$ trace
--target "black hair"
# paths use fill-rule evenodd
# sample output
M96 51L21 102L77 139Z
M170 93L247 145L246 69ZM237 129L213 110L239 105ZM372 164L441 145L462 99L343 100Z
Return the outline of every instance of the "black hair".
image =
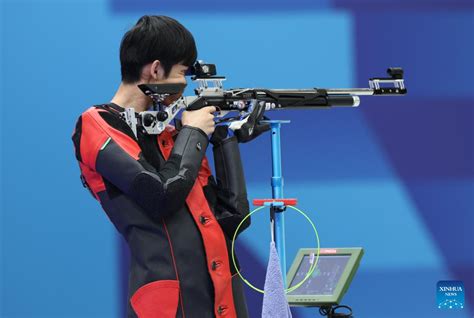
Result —
M195 61L197 57L197 51L194 39L192 35L184 26L174 19L166 16L146 16L141 17L137 22L136 25L125 34L121 42L120 51L120 57L122 81L129 84L139 81L142 69L146 65L158 59L161 62L165 72L165 77L168 76L173 65L178 64L182 64L186 66L191 66Z

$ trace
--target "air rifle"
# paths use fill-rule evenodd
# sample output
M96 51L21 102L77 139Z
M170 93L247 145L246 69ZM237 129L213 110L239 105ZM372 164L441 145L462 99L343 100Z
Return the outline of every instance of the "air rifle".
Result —
M199 85L195 90L195 96L181 96L186 84L180 83L152 84L144 84L138 85L142 92L151 98L153 102L153 109L136 114L133 108L127 108L121 115L136 134L136 128L140 127L149 134L160 134L165 128L176 116L182 110L192 111L208 106L215 106L218 110L216 124L241 120L250 114L257 102L265 106L265 111L287 109L301 109L324 108L338 106L358 107L360 103L360 96L378 95L383 96L387 95L396 96L405 95L407 91L404 84L403 69L398 67L387 68L388 78L369 78L369 88L331 89L314 88L310 89L281 89L249 88L223 89L224 76L217 76L215 64L207 64L198 60L190 69L187 74L192 76L192 80ZM232 112L235 116L226 116ZM172 103L167 103L171 99Z

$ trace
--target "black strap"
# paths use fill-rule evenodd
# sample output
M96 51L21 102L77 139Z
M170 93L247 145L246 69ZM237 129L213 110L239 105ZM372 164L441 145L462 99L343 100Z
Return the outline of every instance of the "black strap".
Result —
M87 182L87 181L83 174L81 172L80 177L80 179L83 186L85 188L89 191L94 198L95 199L96 197L94 193L91 188Z
M114 103L107 103L109 104L105 104L95 105L94 107L99 109L103 109L108 111L112 113L120 116L120 112L121 113L125 111L125 109Z

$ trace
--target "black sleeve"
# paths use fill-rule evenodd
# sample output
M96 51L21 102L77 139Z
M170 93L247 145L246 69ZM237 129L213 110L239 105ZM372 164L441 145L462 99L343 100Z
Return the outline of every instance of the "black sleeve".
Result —
M214 207L216 217L219 223L228 236L232 238L239 224L249 213L249 206L245 181L238 143L236 137L232 137L227 139L213 147L214 161L216 173L217 185L211 177L209 183L217 197ZM250 217L240 226L239 233L246 229L250 224Z
M146 211L155 217L161 217L174 212L182 207L195 181L208 144L208 137L201 129L188 126L184 126L179 133L175 141L170 157L158 171L152 171L145 169L143 165L129 155L116 143L112 140L100 150L97 156L95 170L106 179L130 197Z

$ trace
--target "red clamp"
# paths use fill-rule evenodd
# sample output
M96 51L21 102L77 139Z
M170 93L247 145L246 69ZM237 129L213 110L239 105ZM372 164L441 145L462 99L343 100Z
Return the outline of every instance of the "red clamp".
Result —
M284 204L282 205L289 206L296 206L297 204L297 200L296 198L292 198L290 199L254 199L253 201L253 205L256 206L262 206L266 203L280 202Z

